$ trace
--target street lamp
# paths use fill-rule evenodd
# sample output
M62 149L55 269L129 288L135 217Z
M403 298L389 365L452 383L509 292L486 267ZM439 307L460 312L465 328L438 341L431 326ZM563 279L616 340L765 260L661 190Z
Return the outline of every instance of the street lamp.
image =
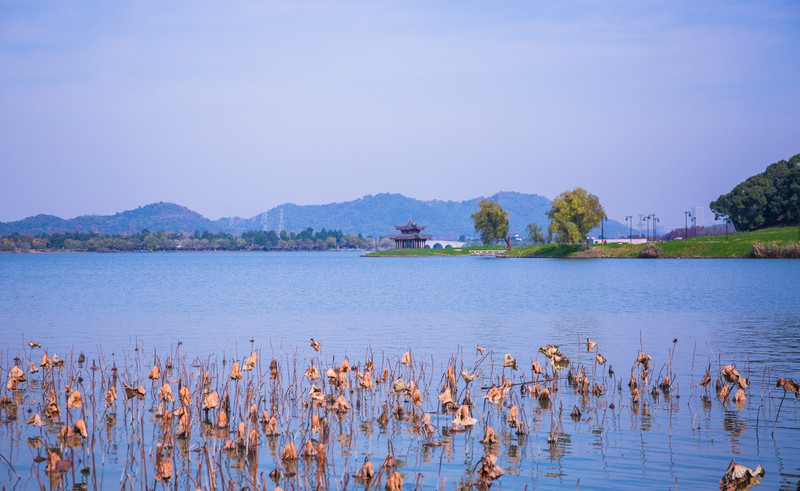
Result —
M629 243L632 243L632 220L633 216L626 216L625 219L629 224Z
M657 225L660 221L660 219L656 218L655 214L653 214L653 240L655 243L658 239L657 232Z
M685 216L685 239L688 240L688 218L692 216L692 214L690 211L686 211L684 212Z
M646 242L649 242L650 238L650 230L649 226L650 222L650 215L648 215L644 217L646 224Z
M607 221L607 217L605 216L604 215L601 219L601 244L605 244L604 231L604 222Z

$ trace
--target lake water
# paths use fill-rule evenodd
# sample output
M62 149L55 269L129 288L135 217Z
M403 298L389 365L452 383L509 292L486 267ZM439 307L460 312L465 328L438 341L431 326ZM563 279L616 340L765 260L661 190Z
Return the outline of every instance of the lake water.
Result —
M599 260L460 258L365 258L353 253L167 253L159 254L52 254L0 255L0 343L4 376L16 357L38 361L25 344L32 339L59 356L78 353L129 368L134 378L148 372L154 356L178 352L188 357L215 360L221 374L221 360L243 360L255 346L265 371L270 359L297 358L297 369L316 356L323 370L347 356L354 365L372 353L376 360L393 360L392 372L403 373L397 362L406 349L429 366L423 409L432 414L442 447L423 447L408 422L397 420L385 428L348 432L355 455L328 464L332 476L354 471L368 453L377 469L391 440L407 487L422 473L425 488L466 482L485 449L478 442L487 423L503 435L496 454L506 474L495 483L508 489L573 487L630 488L653 484L686 489L716 487L731 459L753 468L760 462L766 471L762 487L795 489L800 479L800 423L795 397L786 397L775 424L784 389L774 387L776 377L800 378L800 260ZM516 383L529 380L532 360L547 361L536 349L552 343L607 390L604 396L585 398L571 390L561 374L557 403L563 407L560 442L552 446L546 441L558 408L543 409L533 397L516 397L530 431L522 436L507 427L503 410L482 401L473 385L474 415L480 421L471 432L449 433L450 416L441 413L436 400L445 367L453 353L469 369L479 361L478 345L492 352L479 369L483 386L497 383L505 352L517 357L521 370L503 372ZM5 416L0 429L0 453L11 460L22 481L0 460L0 483L36 486L35 469L23 436L56 434L24 425L28 410L40 411L43 399L31 388L22 397L17 421ZM750 379L747 403L740 409L715 397L712 380L706 395L697 383L710 365L713 379L729 363ZM653 357L653 376L640 404L632 404L627 383L640 348ZM118 486L126 464L110 459L83 482ZM649 391L657 376L667 373L671 354L674 379L670 394L652 398ZM589 336L617 373L613 379L585 351ZM273 449L259 449L259 471L265 475L277 465ZM365 406L347 415L356 428L378 415ZM148 359L141 367L132 361L136 345ZM125 438L108 433L107 439L118 440L117 454L125 454ZM319 356L308 347L311 336L324 344ZM580 422L568 417L574 405L585 410ZM305 487L300 481L287 480L281 487ZM147 429L148 452L157 432ZM81 482L81 475L66 478L68 483ZM84 457L98 451L83 447ZM148 384L148 407L154 405Z

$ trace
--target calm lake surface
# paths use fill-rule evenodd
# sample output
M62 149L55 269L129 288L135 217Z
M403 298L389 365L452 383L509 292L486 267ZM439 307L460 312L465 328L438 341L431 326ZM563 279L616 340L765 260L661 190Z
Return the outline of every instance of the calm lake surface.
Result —
M554 343L575 363L583 362L589 375L608 388L602 401L590 401L561 388L563 437L555 447L545 441L558 409L542 410L533 398L522 399L531 432L520 436L504 427L504 415L478 399L472 414L481 421L470 433L440 435L447 446L421 449L416 437L399 427L361 433L355 446L359 454L336 464L353 473L368 452L378 468L391 438L408 488L422 472L426 489L446 481L448 489L464 481L484 453L479 441L487 421L502 435L497 462L507 473L495 484L508 489L574 487L579 479L582 488L630 488L646 485L684 489L715 488L732 458L753 469L759 461L766 471L762 487L794 489L800 481L800 414L794 397L787 397L775 424L784 389L774 387L776 377L800 378L800 260L600 260L460 258L363 258L354 253L164 253L156 254L2 254L0 258L0 341L4 377L31 339L62 357L71 353L123 363L136 345L149 355L179 351L190 358L242 359L251 353L252 338L264 365L296 351L300 363L319 355L322 370L348 356L353 364L371 350L376 357L397 360L406 350L440 370L458 350L466 368L477 361L476 345L492 351L482 366L484 385L496 382L505 352L514 355L525 374L515 373L515 382L528 380L532 360L547 361L536 349ZM27 445L13 435L40 433L6 419L0 430L0 453L11 458L21 481L0 461L0 482L22 488L37 486ZM653 380L664 370L672 352L673 387L667 396L651 397L648 390L634 407L626 384L640 349L653 357ZM706 391L697 384L710 365L713 377L730 363L751 381L743 409L716 399L712 382ZM122 464L109 460L98 472L106 486L119 486ZM585 350L588 336L617 372L611 379ZM426 401L423 409L434 414L434 426L445 428L451 418ZM273 467L274 453L266 448L260 462L265 476ZM574 405L585 408L583 420L575 421L568 416ZM442 377L433 377L429 398L435 402ZM312 337L324 343L321 355L312 352L308 341ZM38 410L34 397L21 406Z

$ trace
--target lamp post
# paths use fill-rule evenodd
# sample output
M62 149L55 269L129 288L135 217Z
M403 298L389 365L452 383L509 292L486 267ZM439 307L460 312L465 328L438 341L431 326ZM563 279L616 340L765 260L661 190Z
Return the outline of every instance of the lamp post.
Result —
M652 215L653 219L653 240L655 243L658 239L657 230L657 225L660 221L660 219L656 218L655 214Z
M625 218L627 223L629 223L629 243L632 243L632 220L633 216L626 216Z
M696 216L692 216L693 228L693 234L695 238L697 237L696 222Z
M648 215L644 217L646 224L646 242L649 242L650 238L650 230L649 226L650 216Z
M601 244L603 244L605 243L604 232L604 222L607 221L607 217L605 216L604 215L601 219Z
M690 211L686 211L684 212L685 216L685 239L688 240L688 218L692 216L692 214Z

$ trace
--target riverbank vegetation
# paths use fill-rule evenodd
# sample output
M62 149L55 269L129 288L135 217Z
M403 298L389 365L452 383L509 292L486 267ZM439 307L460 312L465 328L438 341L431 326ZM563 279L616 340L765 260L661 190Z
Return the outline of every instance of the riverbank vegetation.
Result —
M614 257L625 258L648 257L683 258L744 258L748 257L763 258L800 258L800 247L798 247L798 227L780 227L748 232L733 233L726 235L709 236L644 244L615 243L609 244L596 244L587 248L580 246L560 246L556 244L545 244L518 248L505 254L504 257L564 257L589 258ZM651 250L642 251L644 247L652 248L657 247L659 251Z
M151 232L146 229L134 234L106 235L79 232L30 235L15 233L0 237L0 252L106 252L171 251L318 251L342 249L373 249L377 243L387 248L388 244L381 244L375 239L360 235L345 234L337 230L315 232L309 228L301 232L251 231L243 233L239 236L228 233L195 232L191 234L184 232L175 233L163 231Z

